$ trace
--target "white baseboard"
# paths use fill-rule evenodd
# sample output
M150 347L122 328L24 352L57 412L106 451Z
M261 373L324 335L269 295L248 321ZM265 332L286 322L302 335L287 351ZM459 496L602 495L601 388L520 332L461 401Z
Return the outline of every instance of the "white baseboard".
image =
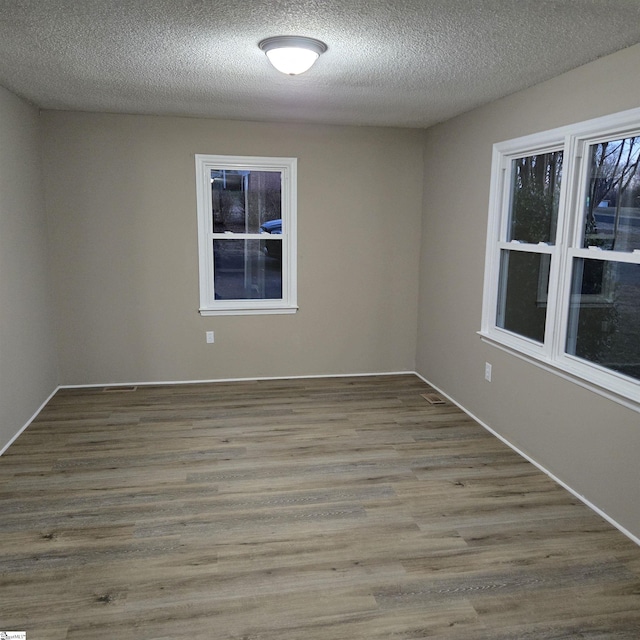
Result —
M532 464L565 489L578 499L590 509L603 518L636 544L640 546L640 538L636 536L603 511L598 507L559 478L537 461L514 445L508 440L485 423L475 415L441 389L432 383L419 373L415 372L416 377L417 376L469 416L486 430L505 444L515 452Z
M105 388L114 387L147 386L181 385L229 382L249 382L306 379L339 378L356 377L396 376L403 375L418 375L413 371L398 371L396 372L358 373L332 374L324 374L289 376L257 377L203 379L163 381L144 381L72 385L61 385L59 389Z

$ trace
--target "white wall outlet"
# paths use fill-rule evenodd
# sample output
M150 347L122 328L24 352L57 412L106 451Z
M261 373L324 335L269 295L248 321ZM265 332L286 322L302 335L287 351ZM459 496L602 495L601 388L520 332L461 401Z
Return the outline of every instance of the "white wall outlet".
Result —
M214 331L207 331L206 334L206 341L209 345L210 344L214 343Z
M491 382L492 378L492 365L486 361L485 366L485 374L484 376L486 381Z

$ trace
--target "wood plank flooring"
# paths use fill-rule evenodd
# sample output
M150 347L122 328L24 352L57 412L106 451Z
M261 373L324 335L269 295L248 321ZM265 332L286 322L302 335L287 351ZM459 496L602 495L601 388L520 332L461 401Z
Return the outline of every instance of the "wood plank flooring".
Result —
M420 394L433 391L414 376L375 377L140 387L136 391L62 390L0 459L0 630L26 630L28 640L157 640L174 638L236 640L404 640L424 638L479 640L640 639L640 548L451 405L431 406Z

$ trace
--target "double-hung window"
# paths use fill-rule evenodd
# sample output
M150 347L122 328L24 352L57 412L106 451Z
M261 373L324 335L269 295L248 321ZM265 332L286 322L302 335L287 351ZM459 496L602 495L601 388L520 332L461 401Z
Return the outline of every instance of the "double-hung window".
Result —
M196 172L200 294L200 311L201 315L291 313L296 312L296 159L259 157L196 155Z
M481 336L488 340L636 408L640 408L640 108L628 112L494 145Z

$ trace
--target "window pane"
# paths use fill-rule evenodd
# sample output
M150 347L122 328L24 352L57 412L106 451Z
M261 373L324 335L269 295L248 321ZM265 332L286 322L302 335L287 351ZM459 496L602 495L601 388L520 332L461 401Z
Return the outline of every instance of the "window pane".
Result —
M536 244L540 242L555 243L559 198L562 173L563 151L529 156L513 160L512 167L511 208L507 241L515 240Z
M259 233L264 222L281 219L281 173L277 171L221 170L211 170L213 229L215 233L231 232L236 233Z
M623 251L631 251L640 247L640 136L600 143L590 146L590 162L588 188L584 210L584 247L595 246L608 250Z
M497 324L500 327L541 343L544 341L550 259L548 254L503 250L501 254L501 260Z
M572 292L566 352L634 378L640 380L640 265L587 259L574 259L574 266Z
M282 299L282 261L269 256L265 250L264 242L260 240L213 240L214 262L214 281L215 299L225 300L272 299Z

